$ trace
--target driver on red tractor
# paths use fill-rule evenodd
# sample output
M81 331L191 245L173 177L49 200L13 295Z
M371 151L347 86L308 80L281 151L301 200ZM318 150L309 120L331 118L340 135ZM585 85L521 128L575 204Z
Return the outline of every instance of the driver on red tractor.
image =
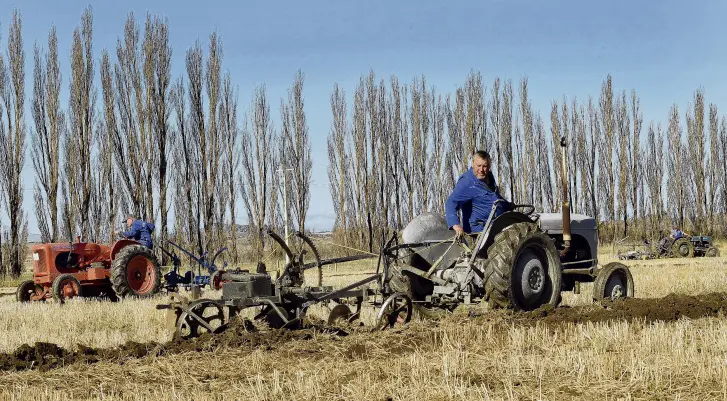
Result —
M149 248L149 249L153 249L152 233L155 227L153 223L146 222L136 218L132 215L128 215L127 218L126 223L129 230L125 232L119 232L118 235L128 239L132 239Z
M491 170L491 157L486 151L481 150L474 153L471 168L460 176L454 189L445 203L445 212L448 228L454 230L459 238L466 234L481 232L489 217L493 205L496 200L501 200L496 209L494 218L513 209L513 204L504 199L499 192L494 176ZM462 214L462 224L458 215L459 210Z

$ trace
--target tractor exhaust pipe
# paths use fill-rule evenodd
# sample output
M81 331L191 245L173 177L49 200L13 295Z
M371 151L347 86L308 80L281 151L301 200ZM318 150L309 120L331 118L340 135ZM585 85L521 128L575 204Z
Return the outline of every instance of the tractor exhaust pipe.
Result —
M567 145L565 135L560 140L562 160L562 172L561 176L562 180L563 195L562 212L563 224L563 232L564 248L559 255L563 258L567 253L571 244L570 217L570 208L568 190L567 161Z

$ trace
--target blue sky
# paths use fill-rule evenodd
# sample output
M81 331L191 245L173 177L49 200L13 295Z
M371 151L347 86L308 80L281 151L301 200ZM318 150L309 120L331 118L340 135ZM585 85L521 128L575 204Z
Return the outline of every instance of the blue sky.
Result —
M727 1L612 1L590 2L571 0L391 1L343 1L265 2L117 1L25 1L19 2L1 1L0 30L4 53L11 10L18 8L22 14L26 56L27 94L30 103L33 42L45 43L50 26L55 25L59 36L59 49L64 72L63 91L67 91L71 37L85 6L91 3L94 13L94 51L98 59L104 47L113 54L128 13L133 11L142 24L147 11L168 18L173 51L172 72L175 78L184 74L184 53L198 38L205 47L209 34L215 29L222 37L224 48L223 68L228 69L239 90L239 107L248 108L255 84L266 83L274 117L279 118L278 105L299 68L306 74L305 100L314 158L312 199L308 226L317 230L329 229L334 219L326 177L327 158L325 144L331 121L329 97L335 81L342 85L350 98L360 75L372 69L382 79L394 74L404 83L423 73L439 92L451 92L462 83L471 69L480 70L488 87L496 76L516 82L527 75L532 103L547 118L551 99L574 96L586 100L588 95L598 96L603 78L610 73L616 90L635 89L641 100L645 131L650 120L666 121L671 103L679 104L681 116L699 85L705 88L706 100L726 109L725 52ZM25 202L31 233L38 233L32 209L33 172L29 154L24 175L26 190ZM2 212L0 220L7 225L7 216ZM28 112L29 128L33 125Z

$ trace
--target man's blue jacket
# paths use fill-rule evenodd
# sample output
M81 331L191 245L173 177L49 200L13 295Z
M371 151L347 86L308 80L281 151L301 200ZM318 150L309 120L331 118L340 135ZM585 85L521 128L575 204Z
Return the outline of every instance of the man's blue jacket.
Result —
M504 202L499 203L496 210L494 218L511 209L512 204L504 199L500 194L495 181L494 177L490 171L488 174L493 187L490 187L484 182L476 178L471 168L460 176L453 191L448 198L445 204L445 214L449 230L455 225L460 223L460 219L457 213L460 209L462 213L462 228L467 233L476 233L482 231L492 209L492 205L498 198Z
M122 235L127 238L135 240L139 242L143 245L151 249L153 247L152 242L152 233L155 227L154 223L149 223L142 220L135 219L133 222L129 231L123 232Z

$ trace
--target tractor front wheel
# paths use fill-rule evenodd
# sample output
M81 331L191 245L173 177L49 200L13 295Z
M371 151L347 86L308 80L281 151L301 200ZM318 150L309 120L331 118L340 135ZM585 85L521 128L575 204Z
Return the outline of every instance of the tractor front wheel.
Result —
M112 263L111 272L111 279L113 291L120 297L133 296L141 298L145 298L153 295L159 292L161 287L161 271L160 264L157 258L149 248L141 245L131 245L123 248L116 256Z
M621 263L615 262L611 262L606 265L598 272L593 285L593 301L599 301L606 299L614 300L624 298L632 298L634 295L634 280L628 267Z
M533 310L546 305L556 307L561 299L560 295L562 279L562 274L559 256L552 239L538 228L537 224L524 222L509 226L495 236L493 243L487 252L488 256L484 264L485 298L491 307L526 311Z
M719 250L719 249L713 246L710 246L707 250L706 252L706 256L709 257L717 257L720 255Z
M53 281L52 288L52 295L55 300L62 303L71 298L82 296L82 288L78 280L71 274L61 274Z

